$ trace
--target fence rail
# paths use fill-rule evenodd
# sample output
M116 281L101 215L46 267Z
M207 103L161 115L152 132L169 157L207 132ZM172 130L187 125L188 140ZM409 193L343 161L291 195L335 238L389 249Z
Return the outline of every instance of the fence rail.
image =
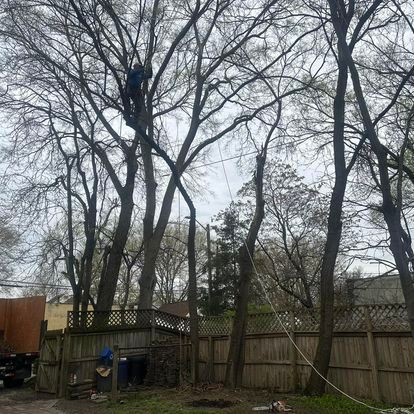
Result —
M79 312L68 311L67 327L70 331L77 332L125 329L160 329L189 335L189 319L156 310L150 310L114 310L106 312L95 311ZM389 305L377 305L346 307L335 308L334 315L334 331L366 331L369 325L371 330L402 331L409 329L406 307L400 304L391 304ZM283 325L288 331L305 332L317 332L319 327L319 309L302 309L298 311L280 311L276 314L272 312L249 315L247 326L247 334L270 333L284 332ZM199 317L199 336L217 336L230 335L232 327L233 317Z

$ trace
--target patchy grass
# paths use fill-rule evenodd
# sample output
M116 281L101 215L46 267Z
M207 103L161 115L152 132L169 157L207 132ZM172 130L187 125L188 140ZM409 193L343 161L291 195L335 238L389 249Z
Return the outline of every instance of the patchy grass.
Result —
M201 395L187 391L183 392L167 390L158 390L158 392L148 391L144 391L132 396L122 404L111 404L114 413L119 414L176 414L180 413L185 414L205 414L218 413L229 414L252 413L252 407L259 405L267 405L271 398L269 395L258 395L251 391L242 391L241 394L231 393L225 390L221 390L216 393L208 395ZM293 395L287 395L282 399L287 399L288 404L293 407L295 414L373 414L372 410L362 405L356 403L344 397L332 395L325 395L321 397L309 397ZM234 406L226 408L192 408L192 402L206 399L210 401L220 399L233 400ZM381 408L388 408L375 403L366 401L367 404ZM280 396L273 396L276 398L281 398Z
M308 397L296 395L277 394L262 390L229 390L219 387L215 389L202 390L182 389L148 388L144 387L135 393L121 395L122 402L95 404L87 400L77 401L61 401L58 407L66 414L201 414L221 413L226 414L253 414L252 408L256 406L265 406L273 399L280 399L287 400L287 404L293 407L293 414L374 414L372 410L343 397L331 395L325 395L321 397ZM377 403L365 401L370 405L380 408L388 408ZM206 407L208 403L216 404L226 408ZM234 405L226 404L230 402Z
M327 394L320 397L314 397L296 396L291 401L292 405L305 410L304 412L323 414L372 414L373 410L361 404L359 404L349 399L342 396L330 395ZM379 408L390 408L371 401L363 401L367 404Z
M260 392L255 392L243 390L234 391L222 389L221 387L214 390L205 391L186 389L143 389L134 394L122 396L122 403L108 403L105 407L101 406L100 414L201 414L209 414L213 413L232 414L252 414L252 407L266 405L271 399L266 391Z

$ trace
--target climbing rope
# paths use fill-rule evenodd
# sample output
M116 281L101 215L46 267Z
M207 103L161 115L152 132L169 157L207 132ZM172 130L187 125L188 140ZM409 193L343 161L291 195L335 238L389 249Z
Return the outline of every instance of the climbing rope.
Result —
M249 250L245 239L243 239L248 255L257 278L266 298L283 330L286 334L289 340L308 365L329 385L345 397L380 414L414 414L414 404L411 408L397 407L389 409L382 409L370 405L348 394L330 381L321 373L319 371L307 357L297 344L281 319L272 302L269 296L268 291L260 276ZM223 158L219 142L217 141L220 157L227 186L231 201L234 202L234 201Z

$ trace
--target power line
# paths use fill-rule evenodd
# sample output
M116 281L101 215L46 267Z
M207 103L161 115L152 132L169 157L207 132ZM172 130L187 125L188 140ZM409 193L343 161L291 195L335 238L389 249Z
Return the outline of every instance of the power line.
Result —
M200 165L189 166L185 171L189 171L204 167L207 167L213 165L218 164L236 159L238 159L257 154L257 151L252 151L246 153L218 160L213 161L208 163L198 164ZM280 144L272 146L269 146L268 149L274 149L282 146ZM162 174L161 177L171 176L170 175L170 174ZM219 147L220 153L221 151L218 140L217 143Z
M67 289L71 289L73 288L69 285L63 285L48 283L26 281L7 279L0 279L0 286L11 287L35 287L54 288ZM21 286L8 286L11 284L17 284Z

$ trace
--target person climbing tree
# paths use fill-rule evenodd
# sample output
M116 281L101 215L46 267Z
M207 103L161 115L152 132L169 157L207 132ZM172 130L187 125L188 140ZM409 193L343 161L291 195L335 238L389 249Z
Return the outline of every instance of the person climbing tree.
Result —
M143 65L139 63L135 63L132 68L128 73L127 78L126 91L127 97L133 101L135 114L139 113L143 96L141 86L143 81L152 77L152 68L144 69Z

